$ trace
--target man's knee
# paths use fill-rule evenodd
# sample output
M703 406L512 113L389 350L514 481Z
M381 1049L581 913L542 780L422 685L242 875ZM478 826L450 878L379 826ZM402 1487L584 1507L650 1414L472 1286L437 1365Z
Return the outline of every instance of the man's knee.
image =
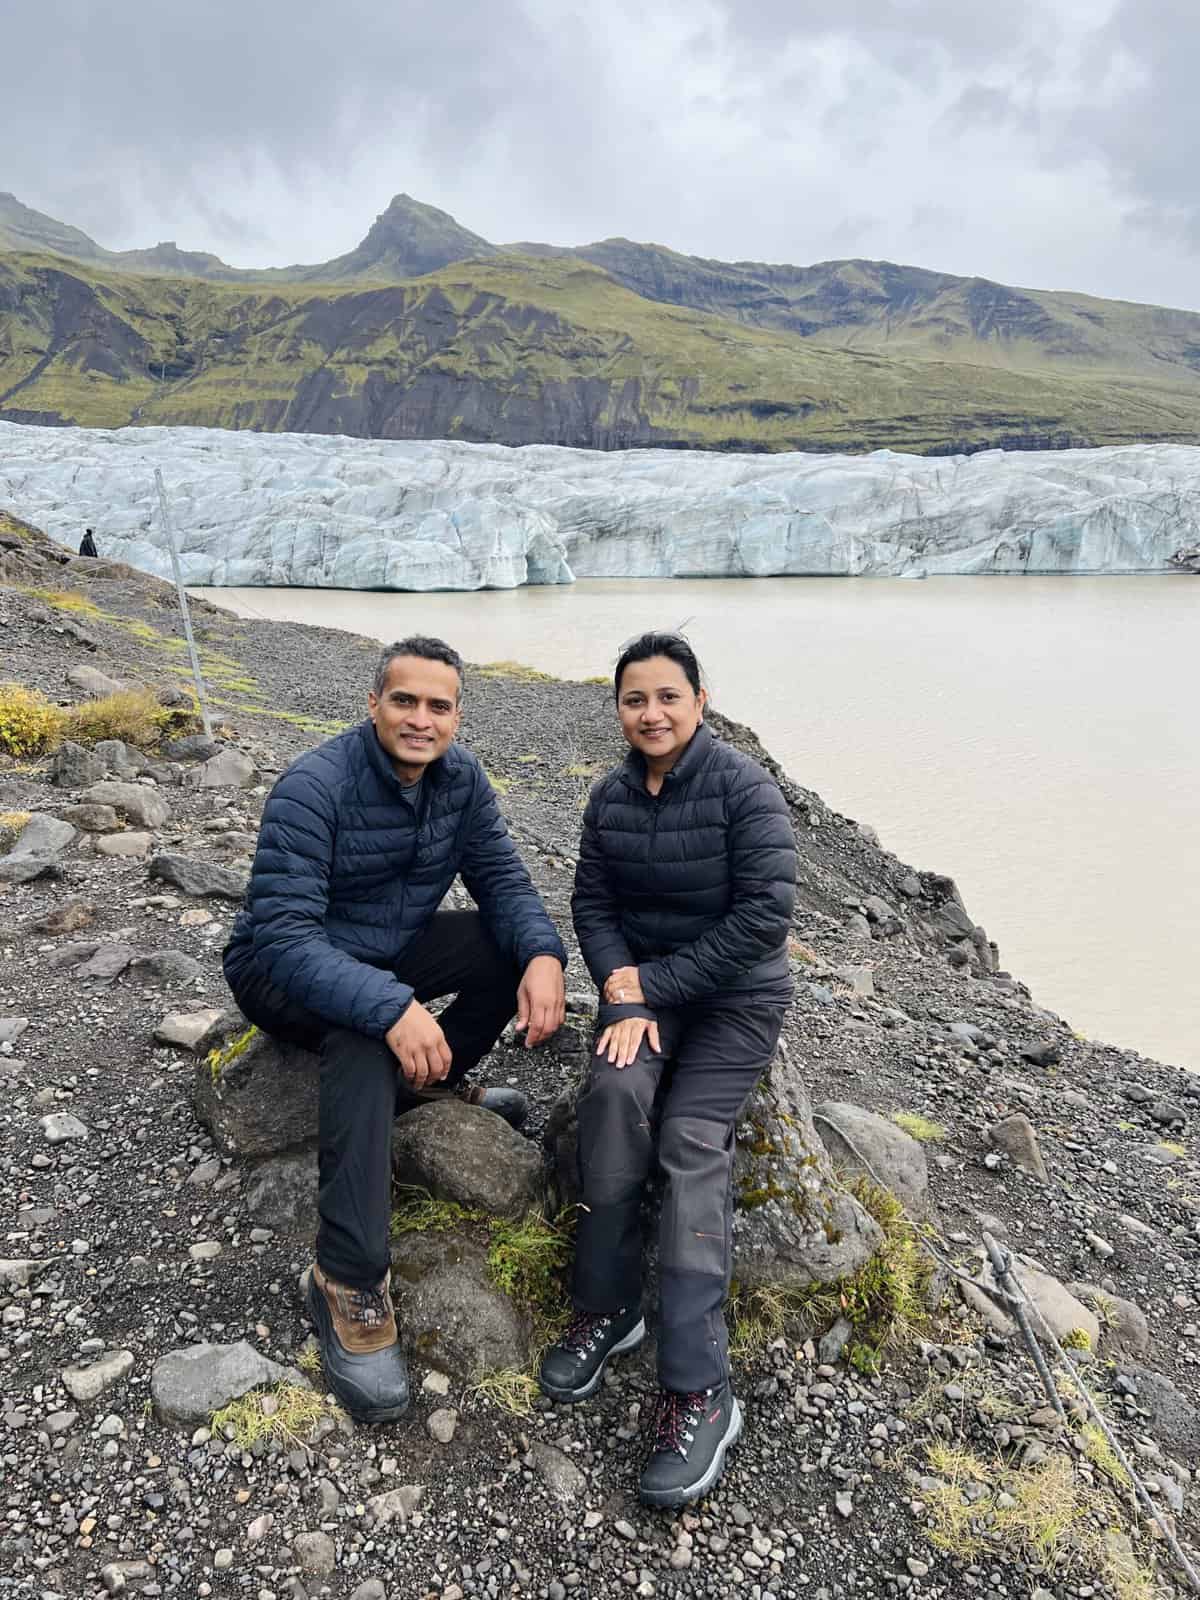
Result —
M464 912L460 933L463 945L469 946L471 955L469 976L461 984L460 993L483 990L511 997L514 1011L516 993L521 977L521 971L515 960L499 946L486 927L479 912Z
M330 1080L339 1085L349 1086L353 1084L360 1093L374 1085L384 1089L394 1089L397 1061L385 1040L372 1038L348 1029L332 1028L324 1036L319 1047L323 1082Z

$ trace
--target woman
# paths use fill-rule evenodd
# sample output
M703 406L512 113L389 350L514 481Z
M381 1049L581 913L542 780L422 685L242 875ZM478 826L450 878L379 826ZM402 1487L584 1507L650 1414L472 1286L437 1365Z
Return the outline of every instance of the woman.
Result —
M622 730L631 750L623 763L595 784L586 810L572 904L578 943L601 994L597 1043L577 1112L582 1193L573 1286L575 1318L541 1363L540 1385L553 1399L572 1403L596 1392L608 1359L642 1343L640 1203L654 1157L654 1122L664 1186L660 1228L659 1397L652 1450L641 1477L641 1498L650 1505L679 1506L715 1485L743 1420L730 1386L723 1304L729 1284L734 1130L741 1108L772 1057L792 990L786 944L794 904L795 846L788 810L775 781L751 759L713 737L703 720L706 696L695 654L679 634L648 632L622 651L613 681Z

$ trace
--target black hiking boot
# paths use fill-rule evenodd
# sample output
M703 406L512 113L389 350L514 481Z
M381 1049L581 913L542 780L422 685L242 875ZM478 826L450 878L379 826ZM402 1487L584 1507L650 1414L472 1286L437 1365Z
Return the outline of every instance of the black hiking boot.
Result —
M562 1403L573 1403L590 1397L599 1388L605 1366L611 1356L636 1350L645 1338L645 1326L640 1310L635 1308L608 1315L576 1313L563 1336L543 1355L538 1377L539 1385L545 1394Z
M407 1368L400 1346L387 1274L375 1288L358 1290L328 1279L315 1264L310 1271L306 1297L307 1309L320 1343L323 1369L330 1389L356 1422L375 1423L396 1420L407 1410L410 1398Z
M683 1394L661 1389L655 1413L652 1449L640 1479L640 1499L648 1506L670 1508L679 1507L708 1493L722 1476L727 1448L737 1440L742 1430L742 1411L727 1381L715 1388Z
M526 1122L529 1107L527 1097L520 1091L512 1087L483 1085L477 1086L464 1084L458 1088L458 1096L468 1104L477 1105L501 1117L516 1131L520 1131Z
M528 1099L521 1091L510 1087L461 1083L449 1088L437 1084L418 1092L417 1099L421 1102L433 1103L450 1099L457 1099L467 1104L481 1107L499 1116L518 1132L524 1127L528 1114Z

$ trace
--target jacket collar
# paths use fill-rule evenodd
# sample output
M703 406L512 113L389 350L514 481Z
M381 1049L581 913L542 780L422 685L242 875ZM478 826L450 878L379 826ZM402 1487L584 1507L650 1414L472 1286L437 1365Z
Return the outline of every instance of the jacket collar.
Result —
M660 797L683 785L702 767L714 744L714 736L707 725L702 721L678 761L664 777ZM646 783L647 769L644 755L639 751L631 749L620 768L624 781L632 788L647 794Z
M368 717L358 727L361 745L370 764L385 782L399 791L403 786L376 734L373 722ZM451 770L459 765L459 758L455 745L451 744L445 755L424 768L423 780L434 786L441 786Z

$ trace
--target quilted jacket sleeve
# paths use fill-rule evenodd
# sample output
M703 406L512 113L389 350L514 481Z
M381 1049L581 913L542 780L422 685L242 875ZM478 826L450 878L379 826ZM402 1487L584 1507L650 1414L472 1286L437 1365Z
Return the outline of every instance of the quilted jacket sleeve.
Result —
M571 904L574 927L584 960L598 988L602 991L605 980L617 968L636 965L621 927L619 904L610 884L608 870L600 845L597 822L600 786L593 790L585 811Z
M727 847L732 878L732 902L727 914L698 938L662 958L641 963L639 970L643 991L649 1005L678 1005L715 992L724 984L771 954L786 940L795 904L796 848L788 810L779 788L767 774L756 767L729 797Z
M336 827L336 804L330 784L310 767L293 768L278 781L264 808L251 882L255 958L274 983L292 999L330 1023L381 1039L406 1009L414 993L389 972L360 961L330 943L324 929Z
M551 955L567 966L566 950L531 880L500 813L492 786L480 768L474 804L465 828L464 849L459 869L464 883L495 941L523 969L538 955Z

